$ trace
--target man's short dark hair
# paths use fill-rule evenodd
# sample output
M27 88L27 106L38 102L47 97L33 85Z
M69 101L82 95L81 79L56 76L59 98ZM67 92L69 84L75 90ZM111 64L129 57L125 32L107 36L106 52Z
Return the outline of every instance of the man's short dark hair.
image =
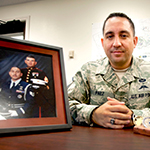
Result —
M31 58L34 58L35 59L34 55L27 55L26 59L27 57Z
M10 70L15 67L19 69L21 73L21 68L17 66L13 66L9 68L11 69L8 70Z
M114 12L116 13L111 13L106 19L104 22L102 30L103 34L104 34L105 25L107 21L109 18L118 17L126 18L129 22L131 26L131 27L133 30L133 36L135 36L135 27L133 22L126 14L118 12Z

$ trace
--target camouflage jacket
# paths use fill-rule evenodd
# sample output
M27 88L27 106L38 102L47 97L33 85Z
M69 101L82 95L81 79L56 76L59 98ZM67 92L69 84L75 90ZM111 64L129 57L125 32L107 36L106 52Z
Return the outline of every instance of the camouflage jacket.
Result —
M146 116L150 116L150 109L149 111L150 105L150 62L146 62L140 59L133 57L132 64L128 69L122 78L119 80L109 63L108 58L104 58L100 60L88 62L82 66L81 70L79 70L73 78L73 80L68 89L68 93L69 103L73 123L84 124L90 124L91 122L90 116L92 111L97 107L103 104L107 101L107 97L115 98L120 101L125 102L126 106L133 111L134 111L135 115Z

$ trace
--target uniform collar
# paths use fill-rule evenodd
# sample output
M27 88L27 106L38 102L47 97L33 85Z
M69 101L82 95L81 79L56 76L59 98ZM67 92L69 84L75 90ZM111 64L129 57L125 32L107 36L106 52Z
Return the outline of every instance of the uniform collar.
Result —
M107 73L107 70L111 67L109 63L109 61L107 57L105 57L102 59L96 61L100 64L97 69L96 74L98 75L99 74L103 75Z
M130 72L131 74L132 75L136 78L144 78L145 75L142 73L141 63L143 60L133 57L132 59L132 63L130 67L128 68L127 72ZM97 69L96 73L97 75L99 74L104 75L108 73L108 71L112 70L112 68L107 57L103 58L103 59L96 61L101 64L99 66Z
M14 86L13 85L14 82L15 83L15 86L17 86L22 79L21 78L16 81L15 82L14 81L13 82L11 78L11 82L10 87Z
M31 70L37 68L35 67L28 67L26 68Z

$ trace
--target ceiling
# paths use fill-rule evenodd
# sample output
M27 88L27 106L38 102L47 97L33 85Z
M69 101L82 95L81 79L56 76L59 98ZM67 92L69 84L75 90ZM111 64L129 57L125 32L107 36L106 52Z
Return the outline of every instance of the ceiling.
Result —
M39 0L0 0L0 7L11 5L24 3L28 2L37 1Z

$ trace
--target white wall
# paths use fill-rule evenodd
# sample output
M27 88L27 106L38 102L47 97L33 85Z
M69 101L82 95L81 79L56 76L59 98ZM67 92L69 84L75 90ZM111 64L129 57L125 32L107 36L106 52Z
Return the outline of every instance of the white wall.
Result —
M80 67L84 63L91 60L92 46L92 23L103 22L106 17L112 12L120 11L126 13L129 17L134 18L150 18L150 9L149 11L150 1L148 0L42 0L40 1L2 7L0 9L0 18L1 20L26 17L30 16L29 27L29 31L28 40L42 43L57 46L63 47L64 52L65 66L67 82L71 81L71 78ZM74 50L75 54L74 59L69 59L68 55L70 50Z

